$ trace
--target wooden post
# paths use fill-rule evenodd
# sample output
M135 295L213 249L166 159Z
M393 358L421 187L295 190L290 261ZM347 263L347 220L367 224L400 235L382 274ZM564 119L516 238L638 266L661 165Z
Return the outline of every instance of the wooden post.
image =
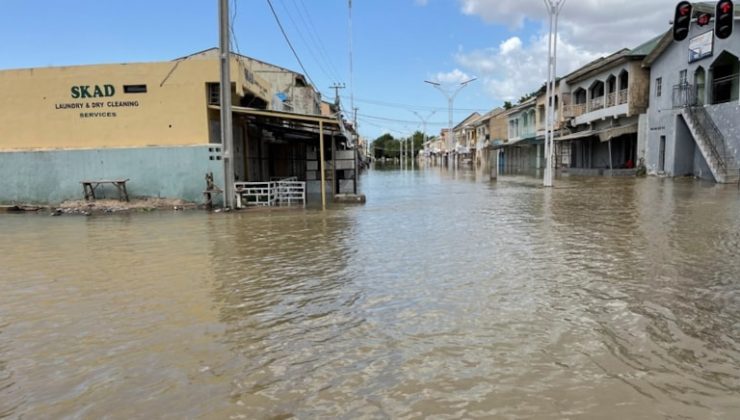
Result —
M322 210L326 210L326 204L325 165L324 139L323 126L323 121L319 121L320 151L320 161L319 165L321 174L320 178L321 180L321 192L322 206Z

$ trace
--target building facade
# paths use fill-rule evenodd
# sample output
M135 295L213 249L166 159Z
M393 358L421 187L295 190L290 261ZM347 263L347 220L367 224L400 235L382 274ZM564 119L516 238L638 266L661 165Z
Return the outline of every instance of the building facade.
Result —
M564 118L568 121L569 133L563 132L557 140L560 143L562 154L568 154L566 170L571 174L588 175L634 175L641 154L638 150L638 137L641 115L645 114L648 104L649 82L649 72L642 67L642 60L657 44L657 38L633 49L623 49L607 57L599 59L575 71L564 78L569 93L568 104L564 106Z
M202 201L206 174L212 173L216 185L223 186L224 167L222 158L219 98L220 63L214 49L166 62L58 67L0 71L0 88L8 98L0 107L0 203L55 203L83 197L81 180L128 179L129 194L134 197L176 198L197 202ZM253 182L268 181L276 177L294 177L307 182L308 192L319 192L319 167L330 167L326 181L329 192L356 192L356 170L349 149L348 132L339 116L321 116L321 97L298 73L239 55L232 55L230 62L234 129L234 176L236 181ZM330 165L319 162L319 146L322 142ZM282 92L280 110L271 109Z
M676 42L669 33L662 39L657 49L645 59L644 64L649 67L652 84L648 117L648 130L645 158L648 173L673 177L690 175L722 183L733 183L738 181L740 149L740 26L736 10L734 31L728 39L719 39L714 36L712 24L704 27L692 22L688 36L684 41ZM697 4L694 12L702 11L713 14L711 5Z

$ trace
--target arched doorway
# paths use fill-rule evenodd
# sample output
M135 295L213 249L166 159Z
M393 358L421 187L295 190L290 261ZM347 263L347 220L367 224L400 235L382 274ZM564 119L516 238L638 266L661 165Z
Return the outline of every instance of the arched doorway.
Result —
M697 68L694 74L695 96L695 104L702 107L705 103L706 87L706 77L705 70L701 66Z
M618 84L618 93L617 104L623 104L627 103L629 83L629 74L627 70L622 70L619 75Z
M724 51L714 62L710 68L711 74L711 104L719 104L737 100L740 93L740 88L738 83L740 70L740 62L736 56L726 51Z
M606 103L606 107L616 106L616 91L617 87L616 78L613 74L607 78L606 83L607 96Z
M590 86L589 90L590 94L591 102L589 106L589 111L592 111L604 108L604 96L605 92L604 87L604 82L597 80Z

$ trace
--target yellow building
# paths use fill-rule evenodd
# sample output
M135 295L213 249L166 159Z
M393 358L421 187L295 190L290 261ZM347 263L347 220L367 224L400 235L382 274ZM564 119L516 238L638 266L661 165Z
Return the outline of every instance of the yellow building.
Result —
M83 197L80 181L92 179L129 179L129 192L134 196L168 197L199 201L205 186L204 175L211 171L219 184L223 178L220 141L219 102L219 62L216 48L172 61L163 62L39 68L0 71L0 88L5 98L0 104L0 203L24 202L54 203ZM318 119L295 120L290 112L325 118L328 133L339 137L336 120L320 116L320 94L298 73L244 56L232 55L231 68L234 111L235 175L237 180L262 180L271 176L306 176L306 157L318 143ZM288 139L293 132L303 132L298 141ZM289 126L295 127L290 134L284 129ZM249 110L263 110L259 116Z

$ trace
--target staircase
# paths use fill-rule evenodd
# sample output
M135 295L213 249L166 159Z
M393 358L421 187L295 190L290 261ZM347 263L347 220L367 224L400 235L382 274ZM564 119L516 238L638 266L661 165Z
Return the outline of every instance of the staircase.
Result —
M726 183L724 184L740 183L740 170L732 151L727 149L724 137L715 124L711 117L702 106L688 106L681 109L681 113L694 139L709 167L717 183Z

